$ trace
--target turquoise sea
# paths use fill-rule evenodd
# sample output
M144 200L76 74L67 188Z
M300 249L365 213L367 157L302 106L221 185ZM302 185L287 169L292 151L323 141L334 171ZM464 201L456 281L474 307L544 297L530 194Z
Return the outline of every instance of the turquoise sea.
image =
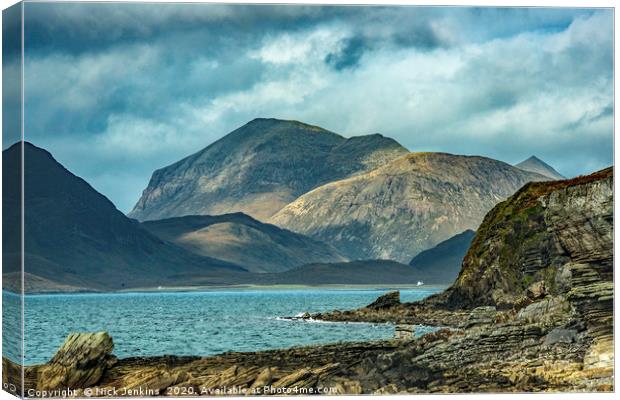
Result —
M387 289L326 289L220 290L197 292L175 292L45 295L25 295L25 365L48 362L69 333L79 331L107 331L112 335L115 345L114 354L119 357L173 354L178 355L210 355L230 351L253 351L313 344L388 338L393 336L394 326L381 324L309 322L300 320L286 320L281 318L311 312L354 309L369 304ZM5 311L3 322L3 352L15 361L19 360L19 340L10 332L17 332L19 325L19 316L8 311L19 309L19 296L3 291L3 307ZM439 287L401 289L401 302L418 300L444 289ZM421 333L431 328L417 330Z

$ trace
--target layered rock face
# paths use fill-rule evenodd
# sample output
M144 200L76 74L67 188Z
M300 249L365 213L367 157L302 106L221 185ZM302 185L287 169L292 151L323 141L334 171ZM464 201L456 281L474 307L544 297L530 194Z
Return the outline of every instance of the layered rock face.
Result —
M97 333L75 333L68 336L65 342L49 363L39 369L39 377L36 389L49 391L66 388L85 388L97 384L106 369L116 363L116 358L111 355L114 346L112 339L105 331Z
M603 284L612 282L613 270L613 170L610 168L588 176L564 181L530 184L496 207L486 216L464 260L461 271L454 285L441 296L450 305L457 308L481 305L492 305L502 308L511 308L521 301L527 289L535 282L544 282L545 289L551 295L568 294L572 288L573 275L581 274L586 268L593 281Z
M255 119L195 154L167 167L155 171L146 189L129 216L142 220L150 220L189 215L214 215L235 212L242 212L264 221L300 195L325 183L368 171L409 152L394 140L376 134L365 136L346 138L321 128L294 121L271 119Z
M407 263L418 253L468 229L476 229L488 211L496 204L511 195L527 182L549 179L538 174L523 171L502 162L482 157L459 156L441 153L412 153L366 174L324 185L300 197L277 213L271 220L274 224L315 238L330 243L350 259L389 259Z

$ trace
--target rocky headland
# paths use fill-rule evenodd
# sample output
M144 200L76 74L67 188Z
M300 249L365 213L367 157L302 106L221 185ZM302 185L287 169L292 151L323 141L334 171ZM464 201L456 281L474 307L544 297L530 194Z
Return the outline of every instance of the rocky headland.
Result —
M487 214L468 251L456 282L444 292L417 303L402 303L398 292L388 293L362 309L310 315L306 318L348 322L392 322L401 334L397 340L335 344L250 353L228 353L211 357L140 357L118 360L112 354L112 339L105 333L72 335L48 364L25 368L25 394L73 388L72 396L262 394L346 394L578 391L613 391L614 361L613 340L613 170L609 168L589 176L563 181L528 184ZM434 325L438 330L420 337L403 336L399 325L415 328L415 324ZM3 383L19 382L19 367L3 358Z

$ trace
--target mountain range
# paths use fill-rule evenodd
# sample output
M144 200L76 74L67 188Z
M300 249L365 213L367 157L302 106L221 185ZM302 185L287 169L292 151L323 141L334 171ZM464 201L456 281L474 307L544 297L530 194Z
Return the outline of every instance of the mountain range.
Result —
M25 252L24 263L24 288L27 293L75 292L206 285L288 284L310 284L375 283L377 274L383 272L383 283L414 282L422 277L415 268L392 261L373 260L350 263L328 244L261 222L241 213L215 216L189 216L141 223L124 215L105 197L80 178L68 171L45 150L24 141L24 186L27 190L24 221ZM3 289L21 291L20 235L16 229L20 226L20 190L14 190L21 183L19 171L21 148L19 143L3 151L4 190L3 203Z
M316 284L433 282L446 283L452 282L470 239L487 211L530 181L550 180L549 176L527 171L490 158L434 153L410 153L395 141L377 134L347 139L324 129L294 121L257 118L197 153L155 173L131 215L143 222L125 216L104 196L58 163L49 152L24 141L25 235L24 271L29 281L27 289L38 292L57 291L112 290L166 286L253 284ZM7 289L19 289L20 255L20 173L21 145L17 144L3 151L3 247L4 275Z
M142 221L189 215L212 215L236 212L242 212L260 220L265 220L299 196L323 184L371 170L409 152L393 139L386 138L378 134L346 138L322 128L295 121L259 118L249 122L198 152L171 165L154 172L147 187L129 215Z

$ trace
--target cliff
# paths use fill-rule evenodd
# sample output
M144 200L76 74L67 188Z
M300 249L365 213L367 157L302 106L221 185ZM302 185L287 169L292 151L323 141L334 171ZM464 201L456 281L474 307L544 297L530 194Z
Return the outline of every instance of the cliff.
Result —
M504 202L497 205L484 219L466 255L459 275L454 285L440 296L452 307L459 308L487 305L508 308L515 306L526 296L528 288L543 284L548 295L556 295L570 291L570 277L584 269L589 269L599 283L612 282L613 274L613 169L609 168L588 176L562 181L528 184Z

